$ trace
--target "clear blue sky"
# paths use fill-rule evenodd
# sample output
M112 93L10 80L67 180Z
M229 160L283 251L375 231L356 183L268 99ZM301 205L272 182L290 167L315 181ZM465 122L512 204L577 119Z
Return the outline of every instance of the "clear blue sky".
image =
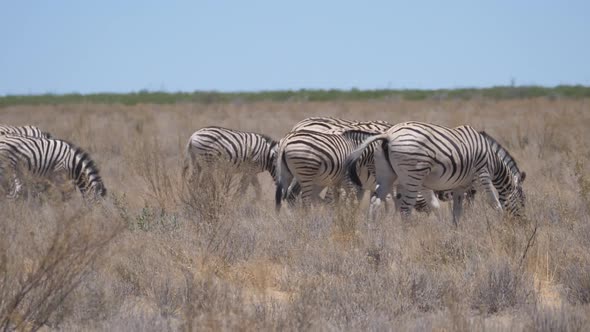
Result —
M513 77L517 85L532 84L551 86L559 84L590 84L590 1L336 1L160 1L0 1L0 94L122 92L142 90L187 91L202 90L245 91L311 88L336 88L341 89L482 87L509 84Z

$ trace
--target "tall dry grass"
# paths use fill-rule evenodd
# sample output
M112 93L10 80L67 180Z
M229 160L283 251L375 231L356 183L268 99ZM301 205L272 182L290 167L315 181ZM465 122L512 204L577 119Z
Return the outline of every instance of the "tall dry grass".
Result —
M60 195L46 194L0 204L3 218L0 227L0 321L1 329L120 330L404 330L500 330L583 331L590 327L590 188L590 133L590 105L587 100L545 99L494 101L484 99L468 101L424 101L324 102L144 105L134 107L95 104L0 108L2 123L35 124L86 149L96 161L110 194L101 206L84 207L76 192L63 203ZM429 121L451 126L468 123L497 137L529 175L524 185L528 197L526 222L499 219L479 198L456 229L432 216L416 215L404 224L397 215L386 215L373 224L367 224L365 200L359 209L345 203L339 208L321 207L311 213L285 208L279 216L274 213L272 180L267 174L259 176L266 193L261 201L254 201L252 189L246 196L224 195L231 172L220 167L204 181L183 183L181 176L183 149L192 132L203 126L216 125L264 133L279 138L304 116L327 115L366 120L384 120L394 123L407 120ZM445 205L442 213L450 220L450 208Z

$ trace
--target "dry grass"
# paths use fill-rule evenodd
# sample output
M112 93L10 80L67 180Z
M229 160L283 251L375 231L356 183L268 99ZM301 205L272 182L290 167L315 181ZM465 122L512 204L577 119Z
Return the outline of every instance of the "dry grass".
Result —
M583 331L590 327L590 147L590 104L588 100L546 99L491 101L485 99L468 101L427 101L323 102L147 105L129 106L91 104L1 108L0 115L4 123L37 125L58 137L69 139L88 150L99 166L110 195L102 206L83 207L76 192L64 203L59 195L48 194L0 204L3 218L0 227L0 329L129 330L155 331L170 330L470 330ZM402 223L398 216L389 216L370 226L366 220L366 201L360 210L321 208L309 215L285 208L279 217L274 212L274 189L269 175L260 175L266 193L261 201L252 203L253 191L246 197L224 196L227 170L211 176L213 182L190 182L191 194L180 179L184 145L194 130L210 124L264 133L279 139L295 122L314 114L366 120L384 120L394 123L406 120L429 121L451 126L468 123L493 135L510 150L528 176L526 183L528 222L501 220L479 199L456 229L429 216L415 215L410 223ZM445 214L450 221L450 210L445 206Z

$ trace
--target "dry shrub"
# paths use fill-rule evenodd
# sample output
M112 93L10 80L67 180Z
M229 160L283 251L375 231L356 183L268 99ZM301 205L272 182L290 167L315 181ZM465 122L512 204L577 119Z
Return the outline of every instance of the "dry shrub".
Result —
M220 161L216 163L212 163L203 168L199 173L191 174L184 179L186 187L183 198L183 202L188 209L189 213L199 216L199 221L208 224L218 224L226 215L228 211L235 207L236 203L241 203L246 197L238 197L232 190L232 183L235 183L234 174L240 171L233 166Z
M108 211L99 209L91 210L84 207L79 208L71 204L61 208L60 203L38 205L21 201L2 203L3 221L0 225L0 244L2 251L0 262L0 329L17 329L36 330L46 324L57 325L64 318L57 315L67 298L80 284L95 266L97 260L112 240L121 230L120 226Z
M575 304L587 305L590 304L590 257L586 256L586 257L571 260L568 265L565 266L563 271L559 275L559 280L562 282L565 289L567 299L570 303Z
M590 177L586 171L584 167L584 162L580 159L576 159L574 169L575 173L580 189L580 196L581 200L585 203L586 211L590 211Z
M168 152L161 148L156 138L152 140L147 139L137 143L137 149L135 149L135 154L131 163L135 172L140 176L147 188L147 194L150 199L155 200L161 210L170 210L174 209L178 201L178 180L180 172L180 162L173 166L166 163L166 158L161 157Z
M588 307L586 310L577 308L572 306L565 305L556 308L552 307L536 306L530 314L531 322L526 330L543 332L564 331L586 331L590 323Z
M79 223L63 221L76 214L79 194L64 203L41 184L35 194L15 202L1 202L0 247L3 268L17 273L0 273L0 302L5 309L9 296L31 272L38 270L57 232L56 223L85 232L78 224L89 224L96 239L64 235L57 240L72 243L68 248L83 248L82 239L90 246L122 220L129 227L89 265L67 260L87 267L79 278L62 277L77 285L54 310L45 326L67 330L299 330L306 329L329 330L575 330L588 326L587 282L590 229L585 195L590 118L588 100L435 100L415 102L394 99L385 101L351 102L222 103L124 106L120 105L21 106L0 109L0 118L10 123L32 122L96 153L111 199L100 209L81 215ZM227 193L235 188L234 171L215 166L216 173L190 185L180 182L182 147L195 128L210 125L257 131L277 137L284 135L300 119L317 114L363 120L378 119L396 123L408 120L427 120L446 125L470 124L499 138L530 177L525 183L528 222L498 219L480 197L455 229L450 222L450 207L444 205L445 223L439 223L435 216L414 215L411 221L403 223L398 214L385 214L376 225L368 225L366 205L354 210L348 203L342 208L321 207L308 212L285 208L279 216L274 213L274 187L268 175L263 176L263 198L253 205L249 195ZM24 319L13 315L10 322L27 330L38 326L44 315ZM23 316L32 300L23 300L16 313ZM50 277L46 286L58 290Z
M502 261L496 262L492 261L482 267L476 276L471 302L472 307L485 313L492 314L524 304L534 300L533 283L530 277L525 274L515 266L506 261Z
M334 194L339 195L339 199L335 203L333 207L334 211L333 212L334 217L335 235L349 242L353 242L358 236L359 212L359 202L356 202L355 193L345 192L343 190L339 190Z
M451 280L446 280L440 272L418 267L411 267L400 272L396 279L396 290L394 293L399 297L399 301L404 304L401 309L404 311L411 309L423 312L430 312L444 308L444 301L446 297L451 295L454 291Z

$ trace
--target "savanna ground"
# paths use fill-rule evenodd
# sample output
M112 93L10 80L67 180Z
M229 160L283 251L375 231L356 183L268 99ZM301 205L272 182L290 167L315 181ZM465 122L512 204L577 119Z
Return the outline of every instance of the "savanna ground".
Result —
M590 113L589 99L541 98L497 101L478 98L470 100L278 102L148 104L131 106L98 104L15 106L0 107L0 123L36 125L87 150L99 166L109 194L103 204L90 208L83 206L77 193L64 203L54 187L42 195L0 202L0 329L128 330L449 330L573 331L590 329ZM200 184L192 196L185 193L179 176L187 137L200 127L214 125L264 133L279 139L301 118L320 115L362 120L386 120L393 123L409 120L427 121L450 126L469 124L493 135L510 151L527 175L524 187L528 197L526 222L499 218L479 199L456 228L451 226L449 206L443 205L448 221L440 224L433 215L415 215L410 222L402 222L398 215L387 216L376 225L366 225L366 204L359 210L322 208L310 214L284 209L279 217L274 212L274 187L268 174L259 175L265 189L262 200L253 202L253 191L246 197L226 197L218 188L228 178L223 171L209 183Z

